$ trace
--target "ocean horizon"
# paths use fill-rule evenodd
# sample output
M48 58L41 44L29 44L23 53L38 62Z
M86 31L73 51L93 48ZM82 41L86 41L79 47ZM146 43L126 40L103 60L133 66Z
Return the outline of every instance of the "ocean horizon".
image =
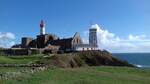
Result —
M128 61L130 63L140 68L150 68L150 53L113 53L113 56L118 58L122 60Z

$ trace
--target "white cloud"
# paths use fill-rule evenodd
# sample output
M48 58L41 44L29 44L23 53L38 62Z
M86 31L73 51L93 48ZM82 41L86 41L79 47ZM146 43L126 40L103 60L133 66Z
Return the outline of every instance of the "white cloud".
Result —
M11 32L3 33L0 32L0 47L8 48L15 44L14 39L15 39L15 35L12 33Z
M96 28L97 30L97 34L98 44L100 49L104 49L108 50L112 52L150 52L150 39L147 38L146 35L135 35L129 34L126 39L120 38L120 37L115 35L115 34L110 32L107 30L105 30L98 26L100 25L96 24L94 25L92 25L91 28ZM85 31L83 36L84 36L83 40L85 41L82 41L87 43L88 41L88 33L89 35L88 31Z
M133 36L131 33L128 38L130 39L128 40L130 40L133 41L131 40L136 41L140 41L146 38L146 35Z

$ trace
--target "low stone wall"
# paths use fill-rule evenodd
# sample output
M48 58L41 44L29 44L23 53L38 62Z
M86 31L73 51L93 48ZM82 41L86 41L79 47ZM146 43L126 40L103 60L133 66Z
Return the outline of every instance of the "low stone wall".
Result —
M38 65L36 64L36 65L30 65L30 66L27 65L23 65L23 66L22 65L13 65L13 66L17 66L18 67L18 66L21 66L23 68L23 67L30 67L30 69L23 69L16 72L0 72L0 79L2 79L2 80L9 80L9 79L21 78L23 74L26 74L27 75L27 74L32 74L36 72L44 71L44 70L46 70L51 67L49 65L44 65L44 66L43 65L42 66L41 65ZM10 66L10 65L9 66ZM11 65L12 66L12 65ZM8 67L8 66L7 67Z
M0 52L6 55L28 55L35 54L39 54L43 53L43 49L35 49L21 48L11 48L7 49L4 49L0 50Z
M0 67L41 67L46 66L46 64L0 64Z
M50 49L40 49L34 48L36 49L21 48L9 48L7 49L1 49L0 51L0 55L4 54L5 55L28 55L37 54L41 54L54 53L59 53L59 50L55 49L54 50Z

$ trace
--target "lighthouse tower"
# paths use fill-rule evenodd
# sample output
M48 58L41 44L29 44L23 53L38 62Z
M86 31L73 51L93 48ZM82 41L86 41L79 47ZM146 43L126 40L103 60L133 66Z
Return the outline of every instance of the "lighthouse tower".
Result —
M97 42L97 29L95 25L97 24L94 25L93 24L89 30L89 44L95 47L98 47Z
M45 24L43 20L41 20L40 25L40 33L41 35L45 35Z

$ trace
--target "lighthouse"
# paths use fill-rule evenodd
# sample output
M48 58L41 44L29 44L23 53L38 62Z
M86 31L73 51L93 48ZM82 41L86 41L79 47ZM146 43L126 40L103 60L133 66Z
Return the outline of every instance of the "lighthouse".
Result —
M45 35L45 24L43 20L41 20L40 25L40 33L41 35Z

